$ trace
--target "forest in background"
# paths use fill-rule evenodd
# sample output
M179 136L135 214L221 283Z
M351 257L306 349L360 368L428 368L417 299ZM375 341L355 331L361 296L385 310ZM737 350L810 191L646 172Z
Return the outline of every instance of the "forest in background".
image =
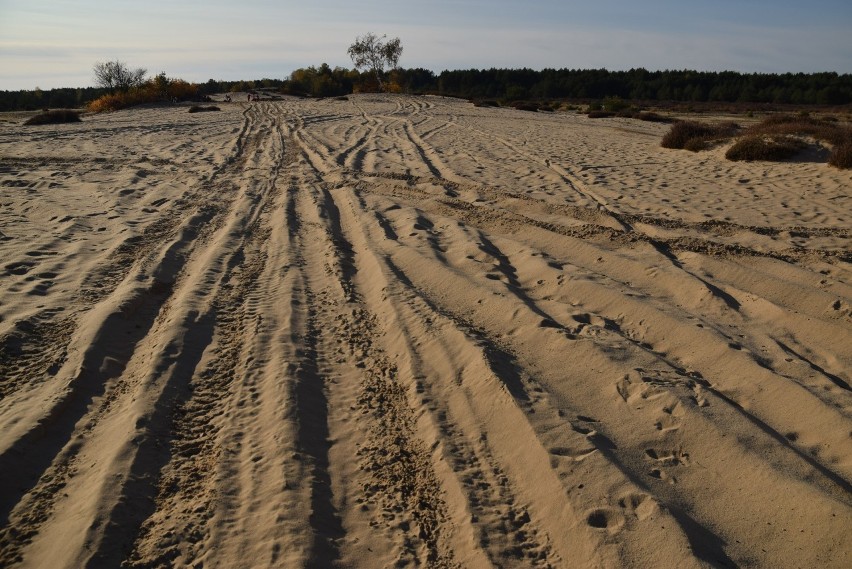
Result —
M424 68L394 69L388 73L386 90L414 94L433 94L471 99L491 99L507 102L526 100L551 100L556 99L585 101L616 97L627 100L639 100L649 102L748 103L840 106L852 103L852 75L832 72L774 74L680 70L676 71L649 71L641 68L628 71L549 69L539 71L530 69L445 70L438 74ZM247 81L220 81L212 79L196 85L199 98L216 93L263 90L303 96L336 96L376 90L375 80L369 73L323 64L295 70L287 79L263 79ZM40 90L0 91L0 111L35 110L46 108L80 108L107 93L105 89L93 87Z

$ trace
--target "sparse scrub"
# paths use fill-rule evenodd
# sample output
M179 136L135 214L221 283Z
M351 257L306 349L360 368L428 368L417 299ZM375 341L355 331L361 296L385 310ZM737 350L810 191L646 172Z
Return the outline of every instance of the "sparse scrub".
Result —
M607 97L602 102L601 106L604 111L608 111L618 113L622 111L628 111L632 109L631 103L622 99L619 97Z
M725 154L727 160L745 160L780 161L793 157L814 140L830 144L833 148L828 158L828 164L840 168L852 168L852 128L841 124L836 120L814 118L804 111L796 115L786 114L771 115L759 123L745 130L742 138L734 143ZM676 122L663 139L661 145L666 148L682 148L696 152L707 149L715 142L733 137L740 128L734 123L711 125L690 121Z
M669 131L663 138L661 144L664 148L679 149L688 149L694 151L702 150L708 148L712 142L731 137L740 127L735 123L710 124L693 121L681 121L674 123Z
M800 140L791 136L771 136L751 135L739 140L727 150L725 156L728 160L737 161L750 161L754 160L767 161L781 161L791 158L804 147L804 143Z
M828 164L840 168L852 168L852 128L839 124L839 121L812 117L806 112L801 112L796 115L784 114L771 115L760 123L747 129L745 138L734 144L725 156L732 160L783 160L792 156L807 144L806 139L811 139L832 145L833 149L828 158Z
M168 101L176 101L199 100L198 85L178 79L167 79L163 74L148 81L141 86L105 95L91 102L87 108L92 112L98 113L118 110L144 104Z
M220 111L220 108L214 105L206 106L196 105L192 105L188 110L189 113L207 112L216 111Z
M81 122L80 116L78 111L70 110L49 110L33 116L28 119L24 124L27 125L33 125L56 124L76 122Z
M687 140L684 144L683 149L693 152L699 152L708 149L711 145L709 140L701 137L695 137Z
M828 159L828 164L841 169L847 169L852 168L852 141L848 141L835 146Z
M809 136L821 141L827 142L834 145L840 145L852 138L852 129L840 125L834 121L814 118L807 115L793 115L781 114L767 117L764 121L748 129L748 133L756 135L764 134L769 135L786 135Z
M614 99L615 103L606 104L606 102L602 105L603 109L591 110L586 114L590 118L608 118L612 117L625 118L631 118L651 122L672 123L676 120L655 113L641 110L634 106L626 106L618 104L619 102L624 103L619 99Z
M537 104L526 101L515 101L510 105L517 110L520 110L533 112L537 112L539 108Z
M657 114L658 113L650 112L643 111L638 113L638 115L634 117L640 120L648 122L669 123L674 122L674 119Z
M499 107L499 103L495 100L473 100L472 102L475 107Z

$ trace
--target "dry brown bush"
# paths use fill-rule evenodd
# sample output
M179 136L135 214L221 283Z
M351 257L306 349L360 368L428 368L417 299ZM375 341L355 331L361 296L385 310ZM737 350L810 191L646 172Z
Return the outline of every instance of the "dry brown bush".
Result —
M767 136L763 135L752 135L740 139L726 151L725 158L734 161L750 161L754 160L767 161L782 161L792 157L804 148L804 143L799 139L786 135Z
M207 106L193 105L188 109L188 113L207 112L216 111L220 111L220 108L214 105Z
M77 122L81 122L80 115L78 111L64 109L62 110L54 110L46 111L31 117L23 124L27 125L34 125L55 124Z
M661 144L664 148L681 149L688 149L693 151L702 150L710 146L710 143L717 140L726 139L736 133L740 126L735 123L727 123L711 124L692 121L680 121L673 124L668 133L663 137Z
M835 147L829 156L828 163L829 164L840 169L847 169L852 168L852 140L835 146Z

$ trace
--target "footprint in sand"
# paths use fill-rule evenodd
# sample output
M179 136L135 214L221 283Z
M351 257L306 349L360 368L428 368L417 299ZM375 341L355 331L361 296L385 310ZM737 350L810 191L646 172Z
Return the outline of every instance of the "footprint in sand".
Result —
M664 432L676 430L680 428L684 411L683 407L679 401L671 405L664 406L661 410L663 414L657 421L655 424L656 429Z
M624 526L626 519L622 512L614 508L608 507L591 509L586 515L586 523L591 527L597 529L604 530L612 534L616 533Z
M4 267L6 271L6 275L23 275L29 272L33 267L35 263L25 262L16 262L8 264Z
M616 390L626 404L632 405L647 400L654 400L664 396L667 392L659 386L647 381L642 377L636 377L636 374L632 373L626 375L616 383Z
M678 449L674 450L663 450L651 448L645 450L646 455L651 459L660 463L665 466L677 466L681 465L685 466L689 466L690 463L689 454Z
M652 516L659 508L657 502L650 496L644 493L628 492L619 499L618 504L628 514L635 515L638 520L642 521Z

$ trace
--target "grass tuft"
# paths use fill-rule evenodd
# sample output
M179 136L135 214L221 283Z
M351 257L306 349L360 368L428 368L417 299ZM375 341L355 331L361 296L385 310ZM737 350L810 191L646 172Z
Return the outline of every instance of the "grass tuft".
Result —
M732 136L740 127L735 123L710 124L693 121L681 121L673 124L670 130L663 138L661 144L664 148L679 149L685 149L696 151L708 148L712 142Z
M835 146L828 159L828 164L841 169L848 169L852 168L852 140L841 143Z
M188 113L207 112L216 111L220 111L220 108L214 105L207 106L193 105L188 109Z
M782 161L790 158L797 154L805 145L802 141L794 137L786 135L765 136L757 135L750 135L739 140L728 149L725 156L728 160L737 161Z
M526 101L516 101L511 103L511 107L517 110L520 110L532 112L536 112L540 109L538 104Z
M23 124L27 125L35 125L56 124L78 122L82 122L78 111L62 109L64 110L50 110L31 117Z

